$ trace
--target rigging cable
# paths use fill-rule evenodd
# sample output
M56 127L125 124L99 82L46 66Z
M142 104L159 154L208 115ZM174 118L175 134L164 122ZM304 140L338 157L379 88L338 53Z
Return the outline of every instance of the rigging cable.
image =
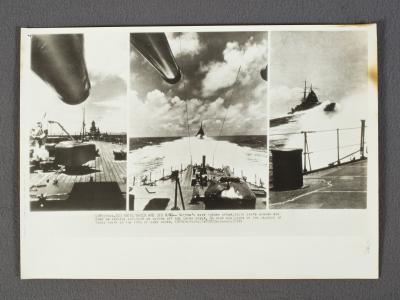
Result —
M189 148L190 162L191 166L192 164L192 155L191 150L190 133L190 127L188 117L188 105L187 101L183 101L185 102L186 118L187 132ZM182 70L183 69L181 69L183 84L183 90L185 90L185 81L184 74ZM181 34L179 35L180 47L180 53L182 53L181 40Z
M228 106L226 110L225 115L224 117L219 131L218 138L221 136L224 125L225 122L228 114L229 108L231 106ZM217 139L215 146L212 159L212 164L214 167L214 159L217 148L218 142L218 140ZM236 78L232 86L232 88L235 86L238 79L241 68L241 66L240 66L237 73ZM230 96L233 94L233 90L230 91L232 92L228 95L228 99L230 100ZM228 100L227 102L229 102Z
M190 132L190 127L188 117L188 101L185 101L186 115L187 131L188 139L189 149L190 161L191 166L192 164L192 156L191 149ZM183 77L183 81L184 91L185 89L185 82ZM183 71L182 74L183 76Z

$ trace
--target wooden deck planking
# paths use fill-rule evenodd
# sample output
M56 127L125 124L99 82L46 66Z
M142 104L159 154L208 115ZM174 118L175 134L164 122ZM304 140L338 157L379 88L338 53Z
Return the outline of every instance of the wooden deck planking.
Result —
M126 178L126 173L122 170L121 166L121 162L115 162L112 167L113 169L114 175L115 173L116 179L117 181L124 182L124 174ZM126 162L125 163L126 165Z
M105 158L105 153L106 152L102 151L102 155L100 157L100 164L102 168L102 180L103 182L107 182L110 181Z
M126 160L124 161L117 161L116 164L118 171L119 169L119 173L120 175L124 175L126 176L127 165L127 161Z
M103 166L105 171L105 175L106 181L117 181L114 177L113 171L111 167L110 166L110 162L108 157L103 157ZM104 156L108 156L107 154Z
M123 163L120 163L118 164L120 168L121 172L120 173L122 176L122 180L125 181L127 180L127 164L126 162L122 164Z
M94 169L96 170L94 178L95 183L96 182L100 181L100 171L101 173L100 167L98 161L99 160L97 156L94 161Z
M118 182L118 181L113 173L112 165L114 164L113 157L109 154L112 153L112 149L109 150L111 151L104 151L104 164L106 172L105 172L107 180L110 181L114 181ZM105 148L104 150L106 150Z
M127 177L126 168L126 162L124 162L120 161L122 162L118 162L115 164L116 168L116 172L118 173L118 177L119 176L121 181L124 181L124 177L125 178Z
M104 153L103 158L103 165L105 169L106 180L109 181L114 181L118 182L118 181L114 173L114 171L112 167L115 163L114 164L113 157L109 153L113 151L107 151L104 147L102 152Z
M115 148L115 144L107 143L103 143L99 142L101 143L96 143L96 145L99 149L100 156L101 160L99 162L101 166L102 173L102 180L109 181L123 182L123 179L126 174L126 161L122 161L120 162L114 161L114 156L113 151ZM125 167L120 167L123 165Z
M112 181L123 182L123 171L120 167L120 162L116 161L114 161L114 157L113 150L112 148L111 151L104 151L107 159L105 161L108 172L107 172L110 176ZM123 163L126 165L126 162Z
M100 182L105 182L106 180L104 174L103 157L103 153L99 151L100 155L97 160L98 166L99 166L100 174L99 172Z
M114 181L118 182L120 181L117 175L114 170L114 167L116 164L113 157L112 150L111 151L107 151L105 155L105 161L104 159L106 170L107 170L106 173L108 176L108 180L110 181Z
M117 170L117 165L116 163L110 164L109 162L110 173L110 177L111 175L114 179L114 181L121 182L122 180L122 179L119 174Z
M120 163L121 162L115 161L114 162L111 166L112 171L117 181L123 181L123 172L121 172ZM114 155L112 153L112 159L114 159Z
M118 149L122 148L114 144L106 142L94 142L99 152L99 156L93 161L89 163L89 166L96 171L88 174L69 175L62 172L60 173L54 171L50 172L43 172L32 173L30 177L31 183L30 185L48 185L53 183L57 179L60 185L69 186L71 190L75 182L89 182L92 176L94 182L117 182L121 188L121 192L125 194L126 183L124 179L125 177L126 179L127 161L115 161L114 158L113 149ZM41 187L35 194L39 194L46 190L46 187Z

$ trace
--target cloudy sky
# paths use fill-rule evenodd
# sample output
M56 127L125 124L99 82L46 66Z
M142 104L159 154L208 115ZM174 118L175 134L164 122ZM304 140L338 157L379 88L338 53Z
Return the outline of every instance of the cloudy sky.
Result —
M76 105L71 105L65 104L51 87L40 79L34 72L30 71L29 77L28 92L31 97L31 101L29 109L31 117L30 121L33 127L37 121L41 121L45 112L48 120L57 120L72 134L80 132L82 127L83 107L85 107L86 121L86 130L89 130L91 121L94 120L102 132L118 133L127 131L126 119L127 97L127 78L129 70L128 56L129 50L129 41L126 34L110 34L104 31L100 31L84 34L84 42L85 58L91 84L91 89L89 98L82 104ZM57 133L60 131L56 126L52 125L50 129L50 133Z
M366 105L362 105L362 101L366 99L365 94L367 90L367 69L368 65L367 32L271 32L271 62L269 68L270 74L270 105L271 117L284 115L301 100L305 80L312 85L321 101L327 100L339 103L349 100L360 109L366 108Z
M217 136L227 109L229 108L222 135L259 134L265 134L267 126L267 83L260 77L260 71L267 63L267 32L238 32L196 33L189 33L171 33L166 35L175 58L183 73L183 77L179 83L171 85L163 81L155 70L135 49L131 49L131 72L129 98L130 128L130 135L146 137L153 136L187 136L186 117L186 102L188 106L189 122L191 135L195 135L202 121L207 135L212 136ZM239 68L241 67L237 83L234 84Z

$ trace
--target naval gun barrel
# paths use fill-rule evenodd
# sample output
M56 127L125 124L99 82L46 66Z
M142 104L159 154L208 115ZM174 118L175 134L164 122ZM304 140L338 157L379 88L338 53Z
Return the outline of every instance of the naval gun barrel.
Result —
M132 46L136 48L139 53L159 72L161 76L167 83L174 84L178 82L181 78L181 72L176 62L171 50L167 39L165 33L130 33L130 42Z
M265 68L261 69L260 74L261 78L266 81L268 81L268 65L266 65Z
M84 41L83 34L52 34L50 35L33 35L31 42L31 69L43 80L48 83L53 87L60 97L65 103L73 105L81 103L86 100L89 95L90 89L90 83L85 61L84 56Z

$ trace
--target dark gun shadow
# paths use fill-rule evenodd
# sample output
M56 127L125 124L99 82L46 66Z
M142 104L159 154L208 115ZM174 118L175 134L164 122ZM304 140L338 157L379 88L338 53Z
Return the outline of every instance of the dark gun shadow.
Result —
M63 173L67 175L86 175L96 173L101 171L87 166L79 166L81 167L70 168L66 168L66 169Z
M64 210L68 211L81 210L125 210L126 204L125 194L121 192L119 185L115 182L82 182L80 183L75 183L67 199L65 200L40 200L31 202L31 211L60 211Z

